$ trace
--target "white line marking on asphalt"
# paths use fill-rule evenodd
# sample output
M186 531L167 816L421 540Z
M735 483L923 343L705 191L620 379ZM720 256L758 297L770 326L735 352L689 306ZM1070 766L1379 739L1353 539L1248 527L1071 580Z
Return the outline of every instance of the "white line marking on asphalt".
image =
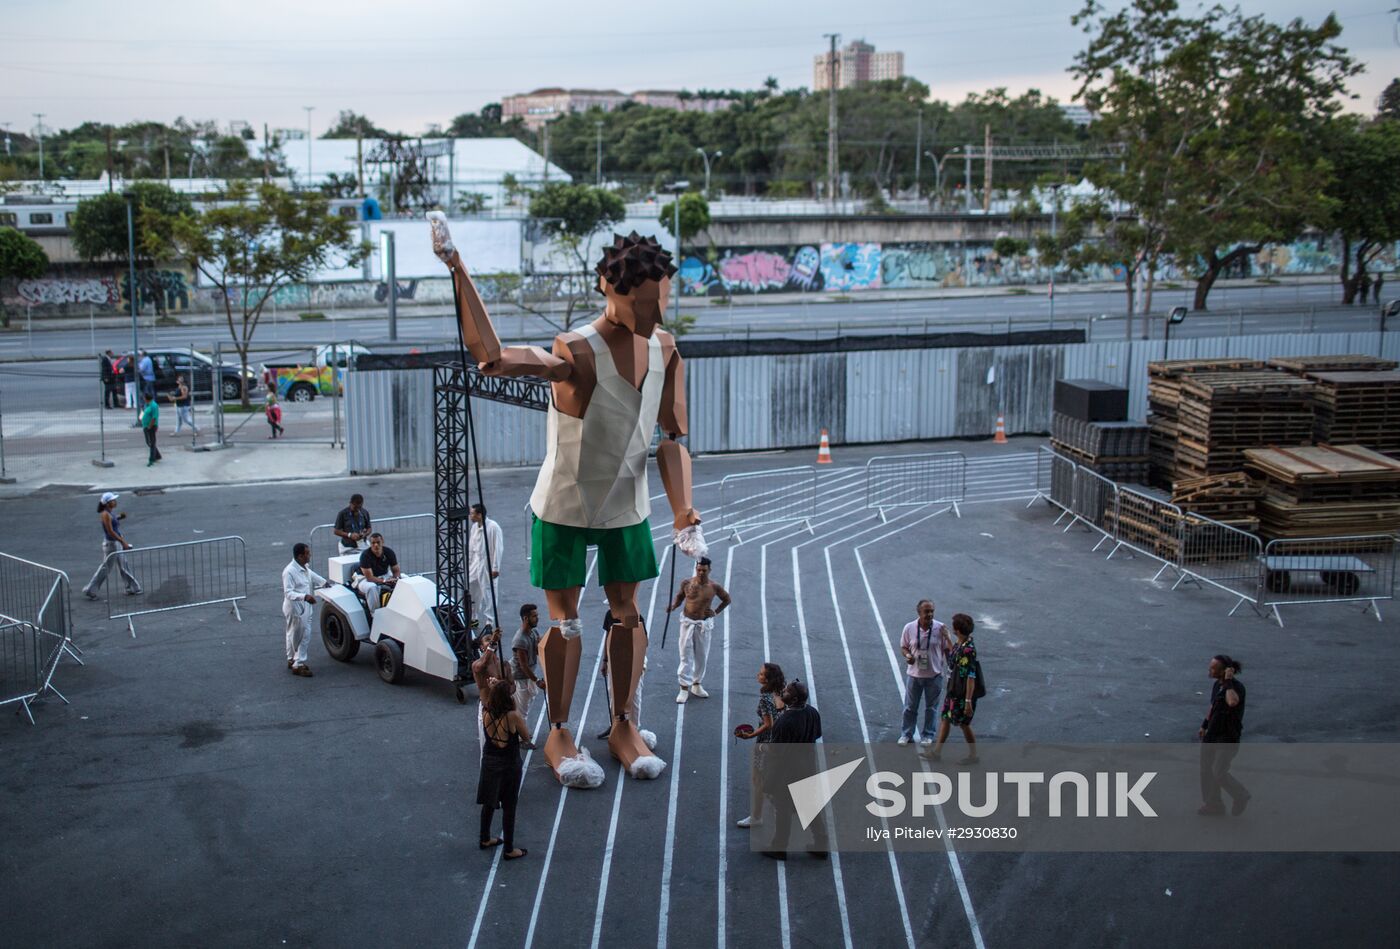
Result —
M599 946L617 829L619 824L620 804L627 777L625 770L620 769L611 814L599 883L591 945L595 949ZM667 558L673 551L673 547L666 547L658 569L658 576L653 582L644 627L649 632L652 627L652 620L663 569Z
M787 892L784 863L779 861L776 868L778 888L780 933L782 949L791 949L790 913ZM767 600L767 548L770 541L760 546L760 596L764 661L771 661Z
M492 863L485 883L467 949L473 949L476 945L491 893L495 877L501 861L501 847L494 850ZM547 702L541 708L531 736L538 736L542 725L547 728L549 724L546 720ZM522 767L521 790L528 775L529 762L533 754L533 749L526 754ZM596 564L596 554L586 570L585 581L585 589Z
M665 949L668 939L671 876L672 875L679 787L685 704L677 706L677 712L671 763L671 782L668 794L667 828L665 838L660 897L657 942L658 949ZM668 589L668 601L673 594Z
M730 614L727 608L724 615L722 647L721 726L720 730L721 750L719 811L718 815L719 837L719 852L717 902L717 949L725 949L727 940L727 843L729 830L727 814L728 784L728 754L730 742L729 725L729 671ZM733 560L737 549L732 547L726 551L726 564L723 584L727 593L731 582Z
M935 806L935 812L938 818L951 871L957 885L975 948L985 949L985 944L962 870L959 858L947 834L947 825L941 806ZM876 629L882 642L887 648L894 673L897 695L903 695L903 683L897 663L886 638L884 622L870 584L860 553L860 548L889 538L928 519L927 517L903 526L855 548L856 559L875 621ZM921 762L925 771L929 770L928 762Z

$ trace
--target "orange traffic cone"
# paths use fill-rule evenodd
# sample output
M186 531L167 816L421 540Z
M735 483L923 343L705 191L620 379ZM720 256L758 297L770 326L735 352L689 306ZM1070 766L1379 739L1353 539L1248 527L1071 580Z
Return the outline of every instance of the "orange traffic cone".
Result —
M994 443L999 444L1007 444L1008 442L1005 431L1004 416L999 412L996 421L994 439Z
M818 464L831 464L832 460L827 429L823 428L821 431L819 451L817 461Z

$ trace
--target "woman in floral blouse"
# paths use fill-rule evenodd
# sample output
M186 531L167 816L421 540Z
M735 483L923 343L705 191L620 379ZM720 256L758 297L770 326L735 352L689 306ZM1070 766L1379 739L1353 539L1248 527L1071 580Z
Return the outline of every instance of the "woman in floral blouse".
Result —
M953 616L951 624L958 641L947 650L948 685L942 709L940 726L936 742L929 756L934 760L940 760L942 748L949 734L951 725L959 725L969 748L969 754L958 764L972 764L978 760L975 745L976 739L970 724L975 712L974 692L976 687L977 663L977 651L972 639L974 624L970 615L959 613Z
M756 677L761 689L757 708L758 726L752 731L738 733L738 737L755 740L756 744L753 750L751 772L751 814L736 823L740 827L748 828L760 824L763 809L762 772L762 757L763 747L771 738L771 731L779 711L780 696L786 684L785 676L780 666L775 663L767 662L762 665Z

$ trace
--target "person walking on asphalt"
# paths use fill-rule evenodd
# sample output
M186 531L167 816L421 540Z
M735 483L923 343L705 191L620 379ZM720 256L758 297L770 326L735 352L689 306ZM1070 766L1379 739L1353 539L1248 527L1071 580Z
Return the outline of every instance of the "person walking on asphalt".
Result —
M507 680L497 679L492 682L484 702L485 708L480 725L484 738L484 749L480 765L477 802L481 807L479 846L484 851L504 844L504 860L512 860L527 856L528 850L514 846L516 806L523 768L520 749L533 747L531 735L524 718L514 706L511 685ZM500 838L490 836L494 812L499 807L502 812L503 833Z
M265 417L269 425L271 433L268 438L276 439L285 431L281 424L282 416L282 410L274 393L270 392L266 396Z
M157 447L157 436L159 424L159 408L154 394L148 394L144 396L145 404L140 415L140 423L149 451L147 468L151 466L163 458Z
M117 387L116 364L116 357L111 349L108 349L99 356L101 382L103 387L103 409L110 409L120 408L119 401L120 396Z
M731 598L722 586L710 579L711 562L708 557L701 557L697 562L695 575L683 581L674 599L667 607L668 614L684 602L684 609L680 624L678 681L680 689L676 698L678 704L684 704L691 695L707 699L708 694L701 684L706 668L706 660L714 618L731 604ZM712 606L716 596L721 601L717 609Z
M808 704L809 694L806 685L795 679L786 685L781 695L782 709L772 728L771 744L800 744L812 746L810 775L816 773L817 759L814 745L822 737L821 720L818 710ZM772 768L765 780L765 792L773 801L773 807L776 818L773 842L785 849L764 851L765 856L779 860L787 860L786 846L789 840L791 818L793 810L786 783L790 776ZM820 859L825 859L829 856L824 816L819 816L810 826L814 839L809 854Z
M138 366L142 394L154 398L155 394L155 374L153 362L149 354L145 351L141 351Z
M293 546L293 560L282 570L283 612L286 623L285 639L287 666L294 675L311 678L312 673L307 663L307 649L312 636L312 620L316 599L312 590L330 585L329 581L317 574L309 566L312 548L303 541Z
M177 409L177 426L174 434L179 435L185 426L190 427L196 436L201 432L195 423L193 415L193 394L185 377L177 377L178 391L168 396Z
M1227 655L1216 655L1210 662L1207 673L1213 680L1209 709L1197 736L1201 743L1200 780L1203 802L1197 813L1206 816L1217 816L1225 813L1222 789L1230 794L1232 801L1231 814L1237 816L1243 813L1251 798L1250 793L1229 771L1239 748L1245 705L1246 688L1236 677L1243 664Z
M750 730L735 732L738 738L755 740L751 762L751 806L749 815L736 822L740 828L749 828L762 823L763 801L763 782L762 757L765 745L771 742L774 724L779 715L776 700L786 686L785 676L780 666L775 663L764 662L757 675L760 691L757 713L758 725Z
M901 633L900 650L906 664L906 692L899 745L908 745L913 740L920 704L924 707L923 726L920 735L920 744L926 746L934 742L934 721L938 713L946 667L945 657L952 644L944 624L934 619L935 605L930 599L919 600L916 607L917 619L907 624Z
M354 553L362 549L362 544L370 534L371 520L369 513L363 508L364 500L361 494L356 493L351 496L348 506L339 512L335 520L333 531L339 542L339 553L343 555Z
M132 549L132 545L123 538L119 522L126 517L125 513L115 514L119 494L107 491L101 496L98 509L102 533L102 562L82 592L90 600L98 599L97 592L104 584L113 566L117 567L125 583L127 595L137 595L142 593L141 585L127 567L124 551Z
M976 701L975 695L979 670L976 647L972 640L974 622L968 614L958 613L952 617L952 627L958 642L950 646L946 658L948 673L947 691L942 708L942 718L936 742L928 758L938 762L952 725L959 726L969 747L969 754L958 762L961 766L977 763L976 739L971 727Z

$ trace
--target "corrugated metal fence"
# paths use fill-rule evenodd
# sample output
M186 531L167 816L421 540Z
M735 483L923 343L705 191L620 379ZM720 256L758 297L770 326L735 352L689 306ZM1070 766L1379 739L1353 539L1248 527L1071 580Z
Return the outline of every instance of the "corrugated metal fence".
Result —
M1093 378L1129 386L1131 416L1140 419L1146 415L1146 364L1152 360L1231 357L1263 359L1278 356L1361 353L1400 359L1400 333L1364 332L1262 335L1174 340L1168 348L1161 340L727 357L694 357L686 362L692 452L724 452L815 445L820 429L827 428L833 443L871 443L991 435L1001 397L1009 433L1042 433L1049 430L1053 384L1057 378ZM432 373L429 368L350 372L346 387L348 468L357 473L431 468L433 457ZM473 403L481 462L493 466L528 465L544 458L545 414L477 399Z

